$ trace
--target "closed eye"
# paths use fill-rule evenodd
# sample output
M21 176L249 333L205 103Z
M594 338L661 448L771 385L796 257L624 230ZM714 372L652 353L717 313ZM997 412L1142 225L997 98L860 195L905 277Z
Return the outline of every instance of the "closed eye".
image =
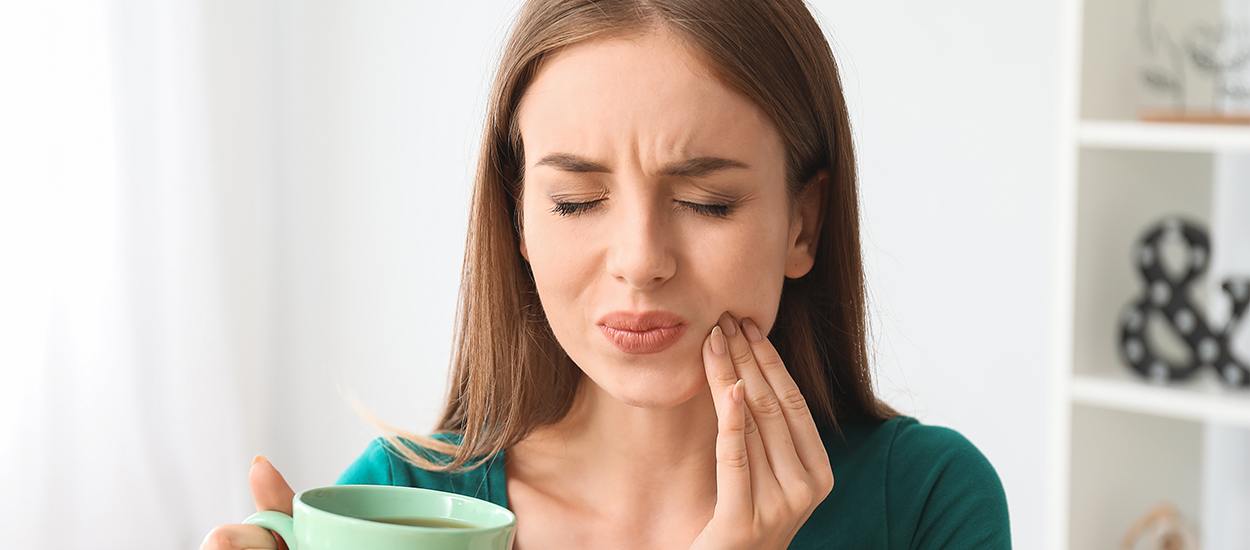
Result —
M674 202L680 206L710 217L727 218L733 207L729 204L705 204L679 200ZM606 198L592 201L582 202L556 202L551 211L561 216L569 216L582 214L592 209Z

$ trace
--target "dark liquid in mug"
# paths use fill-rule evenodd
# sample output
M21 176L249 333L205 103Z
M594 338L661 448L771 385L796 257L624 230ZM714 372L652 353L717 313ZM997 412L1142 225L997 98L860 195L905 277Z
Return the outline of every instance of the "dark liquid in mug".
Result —
M437 528L462 529L476 528L476 525L456 519L446 518L416 517L385 517L383 518L370 518L370 521L402 525Z

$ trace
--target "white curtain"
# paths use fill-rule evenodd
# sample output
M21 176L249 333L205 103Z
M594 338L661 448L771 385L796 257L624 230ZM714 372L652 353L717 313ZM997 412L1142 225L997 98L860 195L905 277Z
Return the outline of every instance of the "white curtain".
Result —
M512 0L466 4L431 4L401 0L43 0L0 3L0 549L194 549L213 525L237 522L253 509L245 477L252 455L266 453L297 490L331 483L377 432L352 413L339 388L355 393L380 417L416 430L430 429L442 405L470 186L491 69L516 6Z
M231 71L256 70L256 55L227 60L205 46L205 30L224 9L257 12L237 20L267 23L268 3L155 0L138 1L42 0L0 3L0 55L3 85L0 107L0 269L0 545L9 548L195 548L210 525L231 520L248 502L245 456L270 430L261 406L269 382L265 207L272 167L267 151L273 134L260 106L264 96L231 88ZM262 34L243 27L229 47L263 53L248 43ZM251 124L250 133L218 125Z

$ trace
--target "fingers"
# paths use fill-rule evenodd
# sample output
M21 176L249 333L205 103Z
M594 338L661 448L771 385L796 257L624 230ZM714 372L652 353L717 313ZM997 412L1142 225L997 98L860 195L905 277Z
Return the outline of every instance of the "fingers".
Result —
M769 499L777 495L780 490L776 477L769 463L766 449L756 422L747 402L748 395L745 391L750 382L744 381L739 389L744 396L743 405L744 424L743 435L748 456L752 495L755 500ZM709 383L715 388L719 381L726 379L735 368L732 357L732 350L727 341L733 337L724 331L731 330L737 333L736 325L732 324L720 324L712 329L709 345L705 345L704 358L705 367L708 371ZM735 383L739 379L733 374Z
M294 492L284 478L265 457L259 455L254 458L249 474L249 481L254 502L258 511L276 511L291 515L294 496ZM286 550L287 546L277 534L261 529L266 535L270 536L271 544L276 540L276 546L268 546L280 550Z
M257 455L253 460L249 476L251 490L255 505L258 511L271 510L291 514L294 493L283 477L265 457Z
M744 319L742 323L759 369L777 397L793 438L793 444L803 469L818 480L822 480L832 484L832 476L829 458L809 408L799 388L792 378L775 348L750 319ZM825 472L830 479L823 479Z
M265 529L254 525L233 524L218 526L209 533L201 543L201 550L250 550L254 549L273 550L277 549L277 544L274 537Z
M725 514L732 519L744 520L753 517L753 505L751 489L751 476L745 437L745 406L741 399L734 399L734 386L731 385L723 391L713 393L714 401L718 403L718 432L716 442L716 474L717 496L716 506L717 512ZM741 387L736 393L741 396Z
M738 330L738 323L726 312L719 320L719 325L728 336L729 355L738 374L745 382L746 402L749 411L758 425L764 449L771 467L771 472L779 482L790 488L805 486L809 483L810 477L798 457L793 436L778 395L763 374L756 358L756 348L772 346L761 334L759 342L749 342L743 330ZM755 335L759 334L758 328L753 323L749 325L755 330Z
M724 393L739 380L731 361L727 360L727 341L724 337L719 326L714 326L704 344L703 350L705 373L712 391L714 405L721 413L722 400L715 397ZM715 359L722 356L722 360Z

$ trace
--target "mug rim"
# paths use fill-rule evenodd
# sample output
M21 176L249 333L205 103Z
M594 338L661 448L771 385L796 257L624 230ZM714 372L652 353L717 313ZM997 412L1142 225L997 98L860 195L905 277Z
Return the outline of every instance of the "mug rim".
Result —
M446 532L448 528L395 524L371 520L333 512L317 507L305 501L304 496L315 491L341 491L406 492L416 491L434 495L444 498L461 501L473 506L483 506L504 512L507 522L491 526L464 528L455 529L455 533L481 533L504 530L513 527L516 523L516 516L512 511L503 506L482 499L461 494L427 488L389 485L355 484L345 484L311 488L298 492L294 498L296 511L302 510L305 514L322 515L347 524L399 532Z

